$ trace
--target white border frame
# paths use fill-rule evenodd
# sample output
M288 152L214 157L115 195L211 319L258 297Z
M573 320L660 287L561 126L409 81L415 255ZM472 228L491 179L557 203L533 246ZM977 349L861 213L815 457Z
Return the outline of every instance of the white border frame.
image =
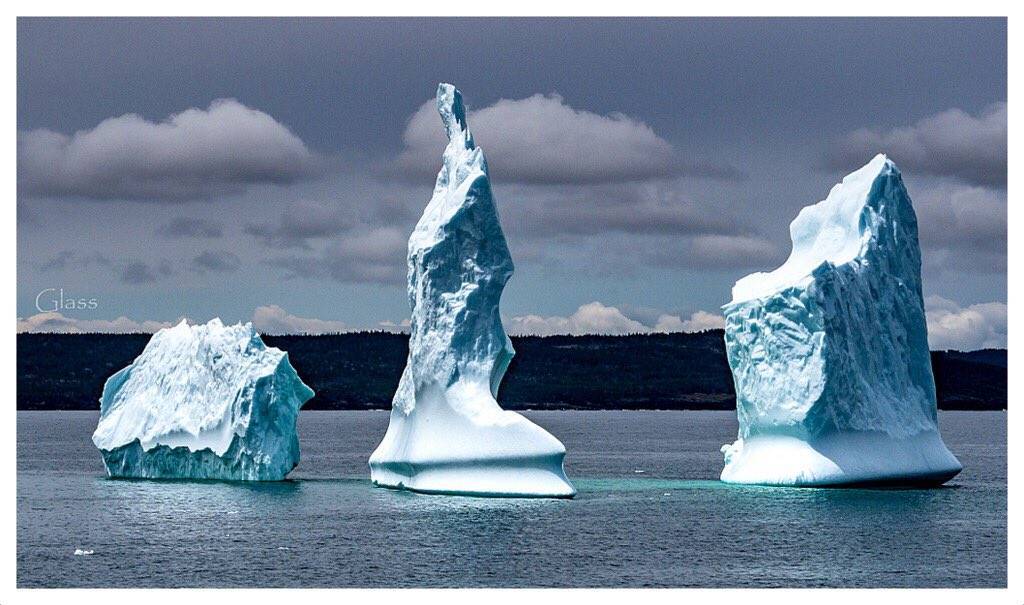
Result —
M946 1L897 3L866 0L854 5L829 6L819 1L787 0L765 3L742 1L687 5L656 0L636 0L626 5L604 1L499 0L481 4L425 3L408 0L380 2L360 6L311 0L293 0L289 2L219 2L184 0L155 7L125 0L91 3L52 0L46 3L11 2L7 7L5 59L0 65L8 87L2 100L11 126L2 164L11 201L3 209L2 239L7 255L1 283L16 284L16 109L16 16L253 16L576 16L1008 16L1009 185L1008 200L1017 174L1015 112L1012 107L1018 87L1014 72L1021 44L1014 38L1016 4L979 0L968 3ZM0 536L5 547L0 553L0 605L12 603L82 603L143 602L149 605L238 602L276 604L283 599L301 599L304 604L409 600L425 603L492 603L549 602L583 599L597 603L641 600L656 603L719 603L742 602L819 605L823 598L834 604L897 603L926 602L933 605L985 602L1024 605L1024 586L1011 571L1022 568L1021 525L1012 513L1008 519L1008 588L963 590L907 589L754 589L377 589L16 589L16 409L14 391L16 383L16 340L11 336L0 349L0 367L6 372L8 421L0 424L0 443L7 443L1 468L4 497L0 501L0 516L7 520L0 528ZM1010 354L1008 418L1008 513L1020 502L1021 448L1014 445L1015 438L1024 435L1018 405L1024 406L1017 371L1024 368L1016 354ZM1008 237L1008 308L1015 309L1023 283L1014 272L1021 246ZM1022 212L1013 201L1008 203L1008 233L1020 233ZM1010 314L1008 350L1018 350L1015 315ZM15 296L12 291L3 303L12 322L17 317Z

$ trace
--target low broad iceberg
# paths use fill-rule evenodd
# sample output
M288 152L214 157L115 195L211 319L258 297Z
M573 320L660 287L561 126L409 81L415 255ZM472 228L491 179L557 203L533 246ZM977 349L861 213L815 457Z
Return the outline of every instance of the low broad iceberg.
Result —
M299 463L299 446L296 425L299 408L315 394L299 378L284 351L266 346L250 324L225 326L217 318L204 325L189 326L184 320L179 325L156 332L135 362L108 378L103 390L99 422L92 441L101 451L109 476L129 478L249 480L281 480Z
M963 467L944 445L938 431L936 404L920 278L921 263L916 217L898 168L882 154L832 188L826 200L803 209L790 226L793 248L789 259L775 271L750 275L735 283L732 302L723 307L726 317L726 348L735 383L740 439L722 448L726 460L721 480L734 483L811 486L863 484L938 485L955 476Z
M469 131L461 95L452 85L440 84L436 103L449 139L433 195L410 238L408 248L408 293L412 310L408 361L395 395L387 434L369 460L372 481L377 485L433 493L502 496L569 497L576 493L563 472L564 446L549 433L517 413L502 410L496 401L499 384L514 352L501 323L498 300L514 269L492 196L485 158Z

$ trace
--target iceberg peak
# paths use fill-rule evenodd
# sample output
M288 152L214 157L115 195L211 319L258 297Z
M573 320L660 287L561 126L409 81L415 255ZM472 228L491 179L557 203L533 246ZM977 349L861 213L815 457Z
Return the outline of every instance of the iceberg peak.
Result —
M468 150L475 147L468 127L465 108L461 92L452 85L447 83L439 83L436 95L436 103L439 114L445 127L446 133L449 140L456 140L464 144Z
M862 253L877 226L873 221L863 220L865 212L871 212L872 191L877 181L891 175L898 178L900 173L893 162L880 153L864 166L843 178L842 182L832 188L825 200L803 208L790 226L792 249L790 256L779 268L767 273L755 273L738 280L732 290L733 304L771 294L809 278L814 270L824 263L839 265L849 262Z

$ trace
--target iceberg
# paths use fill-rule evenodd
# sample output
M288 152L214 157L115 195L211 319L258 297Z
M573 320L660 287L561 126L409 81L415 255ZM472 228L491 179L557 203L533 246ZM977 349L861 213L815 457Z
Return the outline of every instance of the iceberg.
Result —
M412 312L407 363L396 392L386 435L368 461L374 485L420 492L488 496L545 497L571 497L576 493L563 471L564 447L555 437L517 413L503 410L496 401L499 384L515 352L501 322L499 302L504 287L514 270L491 191L486 161L468 128L461 93L451 85L439 84L436 104L449 139L431 199L408 241L408 295Z
M940 438L920 276L921 261L916 216L898 168L881 153L832 189L826 200L804 208L790 226L793 249L787 261L773 272L751 274L734 284L732 301L724 306L726 348L735 383L739 429L738 441L722 448L726 462L720 478L729 483L805 486L852 485L937 485L955 476L963 468Z
M300 407L315 394L299 378L284 351L266 346L251 324L226 326L217 318L204 325L189 326L184 320L179 325L156 332L133 363L107 379L100 402L100 418L92 440L101 452L109 476L123 478L249 480L270 481L283 479L299 462L299 443L295 425Z

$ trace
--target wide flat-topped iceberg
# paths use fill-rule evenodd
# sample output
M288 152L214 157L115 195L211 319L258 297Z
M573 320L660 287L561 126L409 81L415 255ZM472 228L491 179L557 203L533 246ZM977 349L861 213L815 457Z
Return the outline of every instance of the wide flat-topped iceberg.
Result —
M803 209L790 226L793 248L789 259L775 271L750 275L735 283L732 302L723 307L726 317L726 347L736 389L740 439L724 447L725 467L720 478L727 482L777 485L942 484L963 468L943 443L938 431L935 390L928 345L920 275L921 262L916 217L898 168L882 154L832 188L826 200Z
M496 400L499 384L514 352L501 323L498 301L514 269L491 192L485 158L469 131L461 95L452 85L440 84L437 91L437 106L449 139L432 197L410 238L408 248L408 294L412 311L408 361L394 398L388 431L369 461L372 481L377 485L433 493L506 496L571 497L575 492L563 473L564 446L547 432L519 414L501 409Z
M299 408L315 394L299 378L284 351L266 347L251 324L224 326L218 318L204 325L189 326L184 320L176 326L155 333L135 362L108 378L103 390L99 422L92 441L101 451L109 476L129 478L249 480L280 480L299 463L299 444L295 426Z

